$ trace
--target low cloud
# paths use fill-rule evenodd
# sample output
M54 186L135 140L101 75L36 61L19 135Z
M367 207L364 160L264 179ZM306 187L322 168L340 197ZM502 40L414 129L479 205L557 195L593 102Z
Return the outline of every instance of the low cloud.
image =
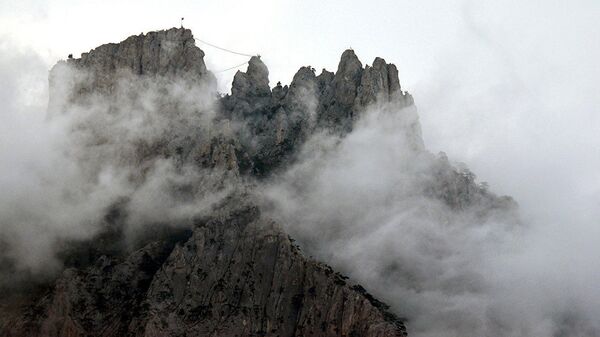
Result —
M125 241L133 241L143 225L162 224L185 226L225 195L228 189L219 170L207 172L181 161L179 153L219 132L213 121L214 113L212 92L203 84L184 78L138 78L123 73L111 96L91 95L75 103L70 96L74 85L90 75L61 63L56 74L50 114L45 110L48 103L47 66L31 50L17 51L6 41L1 44L0 68L3 80L0 86L0 95L3 99L0 152L0 268L0 284L10 284L24 275L48 275L60 269L62 262L57 256L63 248L65 242L87 240L105 230L107 212L117 206L123 214Z
M263 191L266 204L270 206L271 215L283 223L292 236L298 239L305 251L347 273L393 307L394 311L408 319L409 333L413 336L593 336L600 333L600 328L594 318L600 313L598 292L592 289L588 272L564 264L573 254L560 250L560 238L551 230L552 226L539 226L534 219L520 217L512 200L502 197L474 197L468 207L452 208L438 196L428 193L431 186L438 186L440 164L444 167L446 158L414 150L407 128L416 118L415 108L401 110L384 105L372 108L364 114L354 130L344 138L320 134L313 137L306 144L296 165L270 182ZM475 176L456 162L451 171L471 179ZM487 185L475 183L474 188L485 190Z
M510 199L487 198L469 170L452 168L443 156L417 151L416 109L382 105L371 107L346 138L319 132L308 139L293 166L269 180L257 182L269 214L280 221L291 235L298 239L307 252L350 275L408 319L410 336L595 336L599 334L600 294L595 283L600 277L595 241L598 232L596 207L597 183L580 178L561 182L569 162L555 169L556 159L544 161L551 152L541 137L515 137L529 148L497 166L475 160L482 151L505 148L499 135L521 120L500 114L519 106L505 96L481 94L478 106L497 106L485 116L501 115L505 124L498 132L493 122L469 125L458 123L466 115L478 115L460 99L472 98L470 88L453 87L455 75L440 79L440 96L423 105L427 112L435 111L436 124L429 119L429 130L453 127L448 134L425 134L425 143L441 149L448 145L450 154L465 150L462 159L489 173L492 168L506 172L507 178L492 180L492 188L520 196L521 215L517 215ZM183 227L237 186L224 185L223 171L203 171L164 154L186 150L222 131L222 125L215 123L210 91L186 80L157 82L140 80L119 82L113 101L97 96L47 116L46 65L32 51L19 51L6 41L0 44L0 96L2 103L0 130L0 268L0 283L13 282L15 273L47 274L60 269L62 262L56 255L65 241L90 239L104 229L106 212L117 204L123 207L126 237L133 238L149 224L168 223ZM452 172L476 189L472 207L452 207L430 189L439 182L439 172ZM467 144L454 135L466 133L476 140ZM508 93L524 102L528 97L514 89ZM526 179L519 177L524 162L528 162ZM306 97L307 109L314 110L314 101ZM58 97L66 98L69 88L65 86ZM529 188L527 179L544 189ZM545 150L537 154L531 148L539 145ZM157 97L170 97L170 101L156 101ZM233 125L240 134L245 125ZM176 135L166 143L164 135ZM573 193L568 186L586 193Z

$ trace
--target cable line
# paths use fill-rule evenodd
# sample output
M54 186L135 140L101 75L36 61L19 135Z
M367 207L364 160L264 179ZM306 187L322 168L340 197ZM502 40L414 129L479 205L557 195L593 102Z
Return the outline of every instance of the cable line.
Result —
M210 43L197 38L194 39L206 45L207 45L233 54L250 57L251 57L256 55L252 55L238 52L227 49Z
M235 69L245 65L248 64L248 61L245 62L240 64L229 68L214 72L216 73L220 73Z

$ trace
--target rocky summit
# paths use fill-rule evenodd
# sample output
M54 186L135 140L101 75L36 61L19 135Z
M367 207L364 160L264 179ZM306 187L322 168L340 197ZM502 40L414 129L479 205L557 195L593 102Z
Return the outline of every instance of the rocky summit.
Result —
M268 68L257 55L249 59L247 70L235 73L229 95L217 94L215 76L208 70L190 29L171 29L128 37L122 42L102 45L78 57L59 62L50 72L49 118L70 117L73 143L68 152L92 181L107 167L124 173L127 189L107 207L92 238L57 242L57 257L63 267L40 279L28 274L19 277L19 284L1 284L0 327L1 336L360 336L370 337L407 336L406 324L387 305L370 295L365 289L327 265L305 255L280 224L269 217L254 189L301 159L298 154L310 138L321 133L341 138L352 132L357 122L373 106L383 106L394 113L411 115L415 110L412 96L401 89L396 66L380 58L365 66L351 49L343 52L336 72L322 71L318 76L312 67L301 67L288 85L270 85ZM431 178L423 193L457 210L484 203L486 211L513 207L511 199L497 197L475 183L473 177L452 167L444 156L436 157L425 151L416 114L400 132L412 151L429 157ZM206 207L187 207L175 215L153 214L151 208L137 213L131 212L145 194L157 189L154 180L175 173L161 194L171 197L166 212L199 200L210 200ZM3 273L20 273L8 260L0 265Z

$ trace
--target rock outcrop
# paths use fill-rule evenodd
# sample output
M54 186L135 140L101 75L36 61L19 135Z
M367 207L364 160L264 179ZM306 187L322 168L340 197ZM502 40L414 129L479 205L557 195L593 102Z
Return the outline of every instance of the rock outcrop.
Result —
M301 67L289 85L270 86L268 69L258 56L250 58L247 70L235 73L230 95L217 96L214 76L208 71L190 30L174 29L133 36L117 44L105 44L77 58L59 62L50 72L49 114L74 113L75 158L97 180L98 166L126 168L130 191L144 184L158 163L167 161L177 173L193 171L195 179L175 183L163 192L185 202L200 195L228 195L211 209L185 216L185 225L170 223L147 224L132 244L125 227L130 196L123 196L107 209L101 232L91 240L64 244L60 254L66 269L54 279L16 290L0 289L4 298L0 306L0 336L348 336L379 337L406 336L405 324L382 303L326 265L305 256L279 225L262 213L252 193L253 185L290 166L309 137L318 133L343 138L372 106L384 106L393 113L403 114L415 109L412 96L401 89L396 66L378 58L364 67L353 50L344 50L336 73L323 70L318 76L312 67ZM431 156L431 181L425 193L456 210L465 209L484 199L487 208L511 207L511 200L498 198L476 183L473 177L452 167L445 158ZM402 131L416 153L425 153L416 112ZM0 273L9 269L10 262L0 257Z
M362 64L352 50L346 50L342 55L336 74L324 69L318 77L312 67L303 67L298 70L289 86L282 86L278 83L272 90L268 89L268 70L258 57L250 58L247 73L239 71L235 74L230 95L225 96L222 100L222 109L224 115L234 121L241 122L247 127L238 134L242 144L249 144L245 149L251 159L250 175L265 176L288 160L309 135L321 130L341 135L351 132L354 124L364 110L376 102L392 104L399 111L414 104L411 94L401 91L396 66L376 57L372 67L367 66L363 69ZM422 149L419 124L416 120L411 127L414 131L412 136L415 147Z
M208 71L204 62L204 52L196 46L191 30L174 28L170 30L151 32L130 37L119 43L110 43L102 45L86 53L82 53L80 58L71 58L57 63L50 72L50 99L49 108L50 112L59 111L69 104L83 100L87 95L96 94L110 94L116 92L118 83L124 77L132 75L151 77L171 77L183 78L190 81L204 81L213 86L215 82L214 76Z
M97 105L100 96L107 112L148 104L140 91L150 91L163 114L182 109L171 97L173 83L205 97L206 105L217 104L217 119L225 119L239 127L233 132L204 132L195 134L185 142L165 143L170 140L161 136L157 141L147 142L138 150L136 163L148 159L148 150L167 156L194 155L196 160L210 167L214 163L242 173L262 177L279 168L281 164L288 161L309 135L320 130L343 135L351 131L354 124L364 110L376 102L394 104L397 110L413 105L412 95L401 91L396 67L377 57L371 66L363 66L352 49L343 53L336 73L325 71L317 76L311 67L301 67L289 86L276 85L272 90L269 85L268 69L258 56L250 58L246 72L238 71L234 77L230 94L213 103L216 93L214 76L207 69L203 60L204 52L196 46L190 29L175 29L132 36L118 44L112 43L103 45L77 58L59 62L50 72L50 113L55 114L77 105ZM417 119L412 126L413 142L417 148L423 148ZM197 153L197 149L216 149L219 154L210 159ZM223 153L227 153L227 160L222 161Z
M306 258L277 224L263 217L257 207L242 200L228 200L210 217L198 221L191 230L183 230L167 239L152 242L126 256L102 256L85 268L70 268L64 271L53 286L33 301L29 300L0 319L0 329L4 336L276 336L406 336L406 330L402 321L386 310L386 306L365 292L361 286L349 284L346 278L321 263Z
M184 227L158 225L148 226L133 246L122 228L129 200L125 197L107 211L105 231L92 240L74 243L63 249L62 254L66 268L56 279L16 291L4 290L5 299L0 307L0 335L7 336L355 336L377 337L406 336L405 324L359 285L353 284L326 265L305 256L278 224L261 213L247 187L238 187L209 213L194 218L190 226ZM106 162L136 169L130 184L143 184L152 165L159 160L169 160L178 168L192 166L200 170L223 172L207 189L208 193L223 191L227 185L243 184L244 177L265 177L289 163L295 152L312 132L322 130L342 134L351 131L353 121L363 108L375 98L409 100L400 90L394 66L377 60L377 71L365 70L352 51L345 51L337 75L324 71L318 77L310 67L301 68L289 86L269 87L268 69L258 57L251 58L246 72L238 72L234 77L231 94L217 100L217 95L206 105L216 113L208 125L190 125L206 106L189 107L185 97L173 97L173 85L182 82L187 89L201 86L204 94L214 94L214 78L203 62L204 53L196 47L191 32L186 29L172 29L129 37L121 43L102 45L79 58L60 62L50 72L50 114L59 114L70 108L110 116L117 116L137 109L153 118L164 117L172 127L155 129L151 135L125 135L111 139L115 131L87 120L77 125L76 131L96 136L82 145L103 166ZM195 186L178 186L173 189L183 201ZM104 149L114 141L131 143L124 147ZM152 105L144 98L149 87Z

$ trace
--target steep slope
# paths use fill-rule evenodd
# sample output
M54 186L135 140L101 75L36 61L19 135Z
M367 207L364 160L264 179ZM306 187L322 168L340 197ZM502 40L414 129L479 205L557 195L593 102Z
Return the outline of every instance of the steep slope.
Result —
M305 258L284 232L275 223L261 216L258 208L241 200L229 200L209 218L198 221L191 231L183 231L167 240L153 242L125 256L103 256L86 268L65 270L50 290L31 304L2 317L0 328L4 336L217 336L404 336L406 331L402 322L386 311L385 305L372 298L360 286L347 284L346 279L324 264ZM239 204L234 208L229 203Z
M413 105L412 97L407 93L401 91L396 67L379 58L374 61L373 67L367 66L363 69L362 64L352 50L346 50L342 55L336 74L324 70L317 76L313 68L303 67L295 74L290 85L283 86L279 83L271 90L269 89L268 70L257 56L250 59L247 72L237 72L232 83L232 94L222 98L222 109L225 117L242 123L246 126L238 136L251 158L251 165L248 169L252 175L265 176L290 159L290 155L297 151L310 135L320 130L343 135L351 131L354 123L370 104L392 102L398 110ZM415 145L415 149L423 149L418 121L416 119L407 132Z
M70 58L65 61L58 62L50 73L50 98L49 109L51 113L66 109L67 105L79 102L93 94L111 94L118 90L118 82L125 76L132 74L138 76L155 77L176 76L194 82L207 81L213 85L214 77L207 69L203 59L205 53L195 46L195 41L190 30L184 29L171 29L163 31L151 32L130 37L119 43L111 43L100 46L86 53L82 53L80 58Z
M191 31L184 29L171 29L132 37L118 44L103 45L76 59L58 63L50 73L51 96L49 109L51 116L73 115L74 142L69 151L85 173L95 180L107 168L123 171L132 194L125 194L106 207L99 234L82 242L59 242L59 253L67 268L49 282L30 282L27 287L2 289L3 302L0 306L0 333L4 336L331 336L405 336L404 323L358 285L352 285L329 267L304 256L277 224L262 214L247 180L252 176L264 177L291 160L294 152L312 131L329 125L336 118L350 119L359 112L364 101L381 92L388 96L400 89L386 74L395 72L391 65L363 76L354 53L346 52L340 67L342 73L353 72L355 77L321 75L320 79L308 68L301 69L290 86L269 88L266 66L257 58L251 58L247 73L237 72L231 94L217 103L214 88L214 79L202 61L203 52L195 46ZM226 195L206 209L145 224L131 223L137 192L153 186L154 172L166 162L176 174L163 193L184 204L201 196ZM319 111L305 101L318 90ZM149 118L138 124L122 124L123 117ZM158 120L165 122L144 130L146 123ZM350 132L349 123L335 132ZM202 118L209 109L215 120ZM10 265L1 272L11 272Z
M288 180L292 196L301 195L307 181L298 178L304 175L313 176L315 171L301 169L307 152L314 150L315 140L329 139L333 148L356 133L359 122L372 115L372 109L401 117L402 123L392 131L401 141L386 145L403 151L384 153L384 157L403 153L395 162L409 181L397 185L407 198L364 195L364 199L391 210L390 202L404 202L413 196L426 204L414 213L425 218L430 213L426 202L433 201L437 211L468 226L465 209L478 220L489 218L498 210L511 210L515 205L511 198L498 197L476 182L473 173L453 167L445 156L434 156L425 149L412 96L401 89L397 68L379 57L365 67L351 49L343 52L336 73L324 70L317 76L313 67L300 67L289 85L270 87L267 67L258 56L250 58L247 70L235 73L230 94L222 97L216 93L215 79L203 62L204 53L197 46L190 30L176 28L129 37L120 43L103 45L77 58L59 62L50 72L49 117L69 120L68 153L75 166L94 188L108 181L111 198L101 199L101 212L94 221L96 231L85 238L56 241L56 257L65 267L41 280L17 269L9 254L0 254L0 273L17 275L24 285L0 285L0 335L16 336L405 336L405 324L359 285L351 283L328 266L305 256L287 235L295 230L272 219L271 205L261 196L262 188L272 180ZM318 240L338 236L335 226L346 225L344 215L333 209L334 217L317 219L306 226L319 230L298 232L303 247L315 247ZM417 283L421 281L394 255L382 271L401 281ZM0 251L9 250L11 242L0 235ZM82 195L94 193L88 186ZM333 177L340 172L334 164ZM324 145L316 141L316 150Z

